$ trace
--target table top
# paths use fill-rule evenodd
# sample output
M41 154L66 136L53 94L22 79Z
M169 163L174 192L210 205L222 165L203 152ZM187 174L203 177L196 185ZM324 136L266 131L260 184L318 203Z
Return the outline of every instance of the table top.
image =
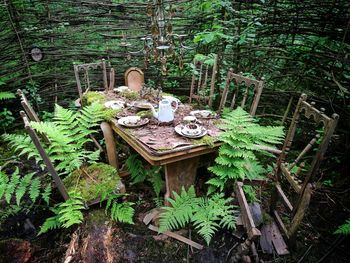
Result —
M143 126L136 128L131 128L125 127L119 124L117 119L111 121L112 129L136 151L152 165L162 165L187 159L212 152L217 151L217 149L222 143L217 140L217 137L221 131L217 126L219 121L218 117L205 119L198 119L200 125L207 130L207 135L201 138L195 139L186 138L176 133L175 128L177 125L182 124L183 116L188 116L193 109L192 105L186 104L180 104L177 111L175 112L174 121L166 125L159 123L157 119L149 116L149 123ZM136 115L138 110L132 107L128 107L122 111L121 116L125 116ZM108 100L112 100L114 96L108 96Z

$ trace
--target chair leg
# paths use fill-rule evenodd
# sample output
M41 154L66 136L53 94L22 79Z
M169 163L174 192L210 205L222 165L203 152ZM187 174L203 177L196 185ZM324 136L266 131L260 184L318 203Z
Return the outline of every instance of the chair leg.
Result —
M116 143L114 137L113 131L110 125L106 122L102 122L100 126L103 133L106 145L106 149L108 161L110 165L114 167L118 170L118 162L116 148Z
M310 202L312 189L312 185L309 183L306 187L301 199L301 201L297 209L290 225L289 231L289 245L291 248L295 247L296 243L296 232L305 214L305 212Z

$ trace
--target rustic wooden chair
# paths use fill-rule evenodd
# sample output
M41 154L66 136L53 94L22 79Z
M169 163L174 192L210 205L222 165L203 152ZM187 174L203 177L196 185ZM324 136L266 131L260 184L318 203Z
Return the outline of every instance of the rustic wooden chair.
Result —
M304 93L300 98L297 105L280 155L277 161L275 176L276 181L271 199L271 203L269 209L270 214L275 219L273 223L261 230L263 235L273 232L281 231L289 247L293 248L295 245L297 230L301 223L309 204L312 194L313 182L324 156L337 123L339 115L335 114L329 117L323 113L324 109L319 110L315 108L313 104L306 102L307 97ZM315 131L308 131L312 138L309 142L296 158L287 155L291 148L296 132L298 124L301 123L302 118L306 118L308 124L313 120ZM290 215L290 223L285 225L278 211L279 206L278 201L282 203ZM278 238L271 241L275 246L277 253L282 255L288 253L287 247L280 246L277 249L276 244L282 244ZM297 166L308 153L311 153L311 162L310 166L305 167L306 172L303 172L304 166L302 162L298 168ZM264 240L261 244L267 250L271 250ZM289 193L282 189L284 186L289 186ZM318 128L322 124L324 128L320 131ZM287 162L287 156L293 159ZM291 197L294 192L294 198Z
M244 109L249 110L250 115L255 116L256 111L257 109L264 84L263 80L254 80L247 77L242 76L241 74L237 74L233 72L233 69L230 69L227 74L226 83L225 87L221 96L218 112L221 113L223 109L227 104L228 97L230 97L229 109L233 109L237 104L238 99L241 98L241 102L240 106ZM232 81L234 84L234 90L230 93L230 88ZM243 93L241 92L242 86L246 86L243 89ZM252 95L250 99L250 95Z
M91 70L101 70L103 83L103 86L100 87L100 90L106 90L104 91L112 90L114 86L115 80L115 72L113 68L111 68L109 76L109 82L108 84L107 74L106 63L104 59L103 58L100 62L83 64L74 64L74 72L76 80L79 95L80 99L80 104L82 101L83 94L87 92L92 88L91 83L90 75L92 74ZM83 78L84 82L82 86L81 77L81 72L83 72ZM84 91L83 89L84 86Z
M141 90L144 84L144 74L141 69L140 69L136 67L132 67L128 69L127 69L124 74L125 84L127 86L132 90L138 92Z
M21 102L21 104L24 110L26 115L28 116L30 121L40 122L40 120L38 116L28 101L21 89L18 89L17 91L17 95L19 95ZM50 142L48 138L45 134L41 134L41 136L45 142Z
M193 73L192 78L190 92L190 97L189 101L191 104L194 99L199 103L203 103L206 104L210 107L212 107L214 95L216 78L217 72L217 55L215 55L213 65L206 64L205 61L200 61L194 60L193 63L195 65L196 71ZM209 94L207 94L208 92L209 90Z

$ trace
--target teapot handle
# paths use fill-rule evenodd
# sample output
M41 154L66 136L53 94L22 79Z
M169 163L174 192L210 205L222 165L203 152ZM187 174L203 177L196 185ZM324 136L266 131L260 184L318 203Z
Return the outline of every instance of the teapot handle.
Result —
M178 108L178 101L176 100L172 100L171 103L174 102L175 102L176 105L174 109L173 108L173 113L174 111L175 113Z

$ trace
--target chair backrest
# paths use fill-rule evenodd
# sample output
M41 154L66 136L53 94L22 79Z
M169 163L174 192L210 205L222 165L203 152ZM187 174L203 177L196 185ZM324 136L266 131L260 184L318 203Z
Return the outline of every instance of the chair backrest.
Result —
M189 101L191 104L194 99L200 103L208 104L209 107L212 107L215 88L216 77L217 73L217 54L214 57L214 62L211 64L206 63L206 61L200 61L194 60L193 63L195 67L195 70L192 76L190 91L190 97Z
M303 93L298 101L282 150L282 152L278 159L275 173L276 187L271 200L270 212L274 217L278 226L291 245L293 246L295 242L296 231L302 220L311 198L312 188L312 184L328 146L332 135L334 132L339 117L336 113L329 117L323 113L324 109L319 110L315 108L313 104L306 102L307 96ZM306 118L307 125L313 120L314 130L306 133L311 139L296 157L288 155L295 137L298 124L302 123L302 117ZM277 201L281 200L284 205L291 214L291 221L288 227L284 225L277 211ZM291 192L288 198L286 193L281 186L286 184L291 186ZM304 159L311 160L311 164L307 165L301 161ZM324 125L322 129L319 129L320 124ZM293 202L290 197L294 195ZM291 160L286 161L289 156ZM305 155L309 155L307 159ZM300 163L299 168L297 165Z
M18 96L19 95L21 100L21 104L26 114L26 116L28 116L30 121L40 122L40 120L38 116L28 101L21 89L18 89L17 92ZM40 134L42 138L45 142L49 143L50 141L46 135L44 134Z
M70 197L69 196L65 187L63 183L53 165L50 159L42 145L38 136L34 129L32 128L30 124L27 116L25 112L21 111L20 113L24 123L25 128L32 140L40 155L44 162L56 185L65 201L66 200Z
M132 67L128 69L127 69L124 74L125 81L125 85L129 87L129 89L133 90L134 91L139 92L142 88L144 84L144 74L141 69L140 69L136 67Z
M230 97L229 106L231 110L238 105L237 101L241 98L240 106L248 111L248 109L251 116L255 116L256 111L257 109L261 94L263 89L264 83L263 81L255 80L245 77L240 74L233 73L233 69L230 69L227 75L225 87L222 94L218 111L220 113L227 104L227 101ZM230 88L232 81L234 84L234 89L230 92ZM242 86L246 86L242 89Z
M74 72L76 80L78 91L80 98L81 103L82 99L83 93L89 91L91 88L91 83L92 79L90 79L89 73L89 71L91 76L91 70L101 70L103 82L103 86L100 87L104 89L105 90L109 90L110 86L108 84L107 76L106 63L104 59L103 58L100 62L83 64L74 64ZM81 80L80 76L82 72L83 76L84 83L83 86ZM114 79L110 79L112 80L110 82L114 84ZM111 72L111 74L112 78L114 76L114 70L113 72L113 76Z

